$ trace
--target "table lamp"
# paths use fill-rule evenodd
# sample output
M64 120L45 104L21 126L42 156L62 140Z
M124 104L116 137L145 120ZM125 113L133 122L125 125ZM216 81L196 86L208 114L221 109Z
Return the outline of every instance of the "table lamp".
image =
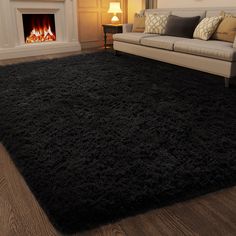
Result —
M108 13L113 13L113 16L111 20L112 23L115 24L119 22L119 19L116 14L118 13L122 13L121 6L120 7L120 2L110 2Z

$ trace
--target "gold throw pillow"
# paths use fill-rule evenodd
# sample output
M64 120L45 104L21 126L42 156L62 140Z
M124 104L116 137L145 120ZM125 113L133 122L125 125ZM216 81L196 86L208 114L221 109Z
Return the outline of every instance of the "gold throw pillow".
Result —
M222 12L221 15L225 17L218 27L212 38L212 39L224 41L231 42L233 43L236 36L236 16L233 15L229 13Z
M132 32L138 32L143 33L145 30L145 15L136 13L134 17L133 29Z

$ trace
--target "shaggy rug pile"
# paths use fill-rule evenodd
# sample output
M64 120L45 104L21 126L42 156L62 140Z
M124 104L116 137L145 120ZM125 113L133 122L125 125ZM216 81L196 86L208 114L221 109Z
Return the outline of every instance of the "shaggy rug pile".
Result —
M90 228L151 209L196 196L236 184L236 88L225 89L223 78L159 62L127 55L116 57L111 53L102 52L93 54L0 67L0 139L36 197L54 225L63 232L70 233Z

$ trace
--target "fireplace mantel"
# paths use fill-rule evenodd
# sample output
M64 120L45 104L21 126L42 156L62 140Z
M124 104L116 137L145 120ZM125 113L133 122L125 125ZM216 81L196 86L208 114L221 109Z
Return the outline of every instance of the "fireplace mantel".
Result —
M6 59L24 57L58 53L77 51L82 50L78 38L77 8L77 0L0 0L0 27L1 31L0 38L0 59ZM37 14L50 13L48 12L55 14L56 22L56 27L58 34L57 41L53 42L36 43L31 45L25 43L23 36L23 25L22 14L30 13L33 14Z

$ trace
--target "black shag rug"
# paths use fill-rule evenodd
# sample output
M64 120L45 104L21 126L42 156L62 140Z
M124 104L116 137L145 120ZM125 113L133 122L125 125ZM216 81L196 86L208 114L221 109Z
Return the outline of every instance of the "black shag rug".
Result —
M61 231L69 233L93 227L141 212L236 184L236 88L225 89L223 80L219 77L159 62L127 55L116 57L111 53L97 53L66 58L14 65L0 68L0 140L6 148L31 189L53 223Z

